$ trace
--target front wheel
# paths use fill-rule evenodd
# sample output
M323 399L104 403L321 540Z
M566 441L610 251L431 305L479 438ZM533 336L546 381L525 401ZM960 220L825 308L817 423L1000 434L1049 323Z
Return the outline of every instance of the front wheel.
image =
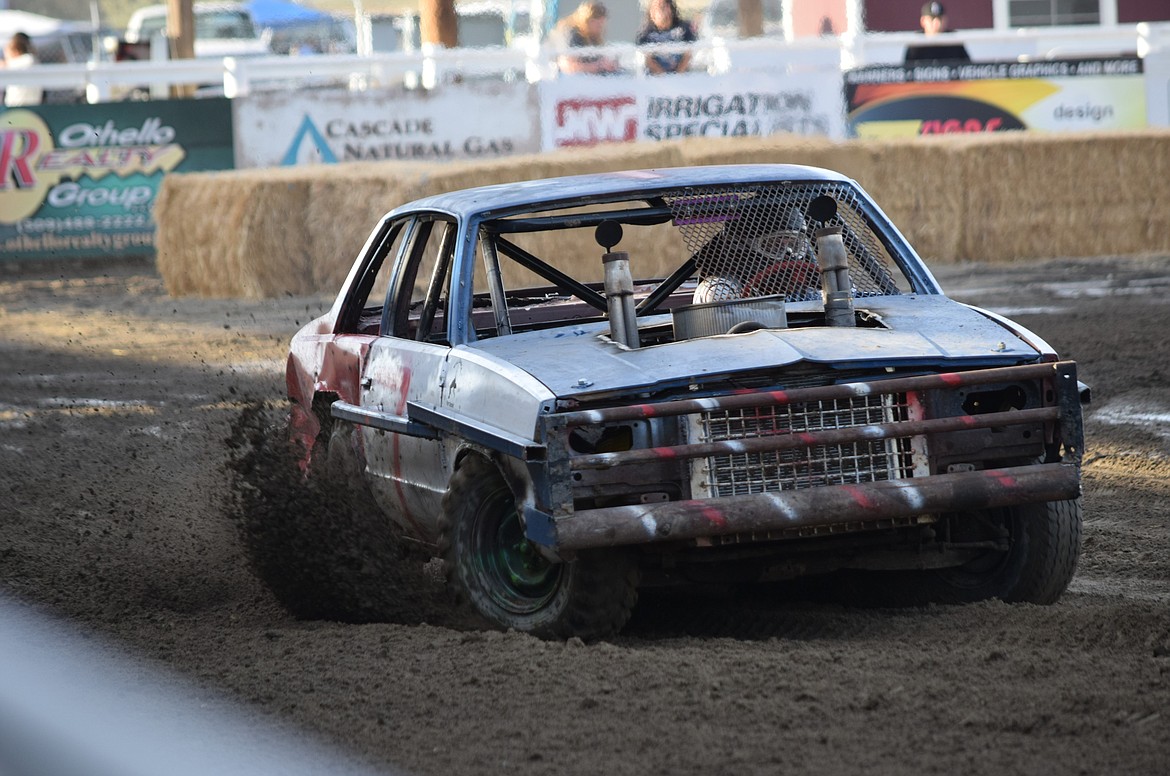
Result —
M1082 510L1080 499L1074 499L1017 507L1016 514L1022 521L1027 544L1026 559L1015 582L1002 596L1005 601L1044 604L1054 604L1068 587L1074 575L1081 548Z
M496 468L482 457L470 456L458 468L444 497L440 547L450 583L491 626L525 632L544 638L564 639L576 636L588 641L613 635L626 623L636 600L636 567L631 556L623 550L582 552L571 562L552 562L528 540L512 492Z
M1067 588L1074 576L1081 545L1082 513L1080 499L1017 506L957 516L953 528L955 538L970 541L997 539L1006 543L1007 549L987 551L960 566L920 571L871 572L844 576L844 589L850 600L863 605L890 606L923 606L931 604L962 604L997 598L1005 601L1046 605L1055 603Z
M962 602L998 597L1007 602L1050 604L1056 602L1067 588L1075 572L1081 544L1082 513L1080 499L1017 506L1000 511L997 522L1007 534L1010 544L1007 552L991 552L960 567L932 572L934 585L928 585L936 600Z

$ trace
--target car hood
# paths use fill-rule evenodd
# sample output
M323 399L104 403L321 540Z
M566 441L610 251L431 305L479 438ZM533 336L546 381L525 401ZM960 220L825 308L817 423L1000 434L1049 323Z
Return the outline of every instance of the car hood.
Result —
M723 375L803 362L850 369L916 365L942 367L1013 364L1036 359L1040 351L978 311L936 294L858 299L855 306L879 318L881 327L850 328L820 326L762 330L749 333L708 337L636 349L625 349L608 340L608 324L592 324L524 333L481 341L471 346L526 371L560 397L606 392Z

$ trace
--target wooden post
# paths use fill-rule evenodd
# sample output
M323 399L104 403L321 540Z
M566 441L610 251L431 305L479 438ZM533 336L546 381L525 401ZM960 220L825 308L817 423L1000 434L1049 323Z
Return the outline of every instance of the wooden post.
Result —
M192 0L167 0L167 24L166 31L170 46L170 59L194 59L194 23L193 4Z
M194 59L194 49L195 29L193 9L193 0L167 0L167 20L166 33L169 45L169 59ZM171 96L177 98L192 97L196 86L189 84L176 84L171 86Z
M763 33L764 13L762 0L738 0L738 16L739 34L741 38L760 37Z
M454 48L458 46L458 24L453 0L420 0L419 4L420 16L420 39L423 44L431 43L447 48Z

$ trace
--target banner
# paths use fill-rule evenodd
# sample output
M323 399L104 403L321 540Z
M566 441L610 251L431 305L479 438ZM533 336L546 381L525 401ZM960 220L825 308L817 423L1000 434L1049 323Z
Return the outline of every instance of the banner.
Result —
M154 248L153 204L164 176L170 172L233 168L231 115L228 99L218 98L87 105L51 105L3 110L0 114L0 256L6 259L75 258L153 254Z
M838 137L844 136L843 109L839 70L795 73L757 71L719 76L694 73L657 77L613 76L572 76L539 83L543 150L608 142L656 141L690 137L766 136L781 133Z
M1028 129L1053 132L1142 128L1147 125L1145 89L1141 60L1134 58L1099 59L970 64L935 63L912 66L875 66L845 72L845 89L851 135L859 137L883 137Z
M1148 124L1153 127L1170 127L1170 48L1158 48L1149 52L1143 59L1146 103Z
M384 89L369 92L313 91L260 93L235 99L234 110L236 125L236 158L239 168L359 161L440 161L497 157L539 151L534 112L530 106L530 87L524 82L494 83L446 85L432 90Z

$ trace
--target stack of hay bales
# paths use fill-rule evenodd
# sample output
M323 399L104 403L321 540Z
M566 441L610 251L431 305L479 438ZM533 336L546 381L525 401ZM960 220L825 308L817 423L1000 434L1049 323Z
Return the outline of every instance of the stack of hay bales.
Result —
M592 148L461 164L363 163L166 176L155 210L157 265L171 294L254 298L336 292L377 220L389 210L419 197L470 187L570 174L711 164L794 163L834 169L855 179L867 190L928 261L1011 261L1041 258L1131 254L1170 250L1170 213L1159 207L1161 188L1170 185L1170 131L1150 130L1112 134L1056 135L1020 133L838 142L793 136L607 145ZM634 255L664 253L663 246L641 246L633 233L620 247ZM581 250L592 257L598 248L585 239Z
M1165 252L1170 249L1170 216L1160 192L1170 186L1170 131L1147 130L1138 132L1066 134L1001 133L994 136L962 139L956 143L958 168L955 174L965 187L964 240L953 258L987 261L1012 261L1053 257L1086 257Z

